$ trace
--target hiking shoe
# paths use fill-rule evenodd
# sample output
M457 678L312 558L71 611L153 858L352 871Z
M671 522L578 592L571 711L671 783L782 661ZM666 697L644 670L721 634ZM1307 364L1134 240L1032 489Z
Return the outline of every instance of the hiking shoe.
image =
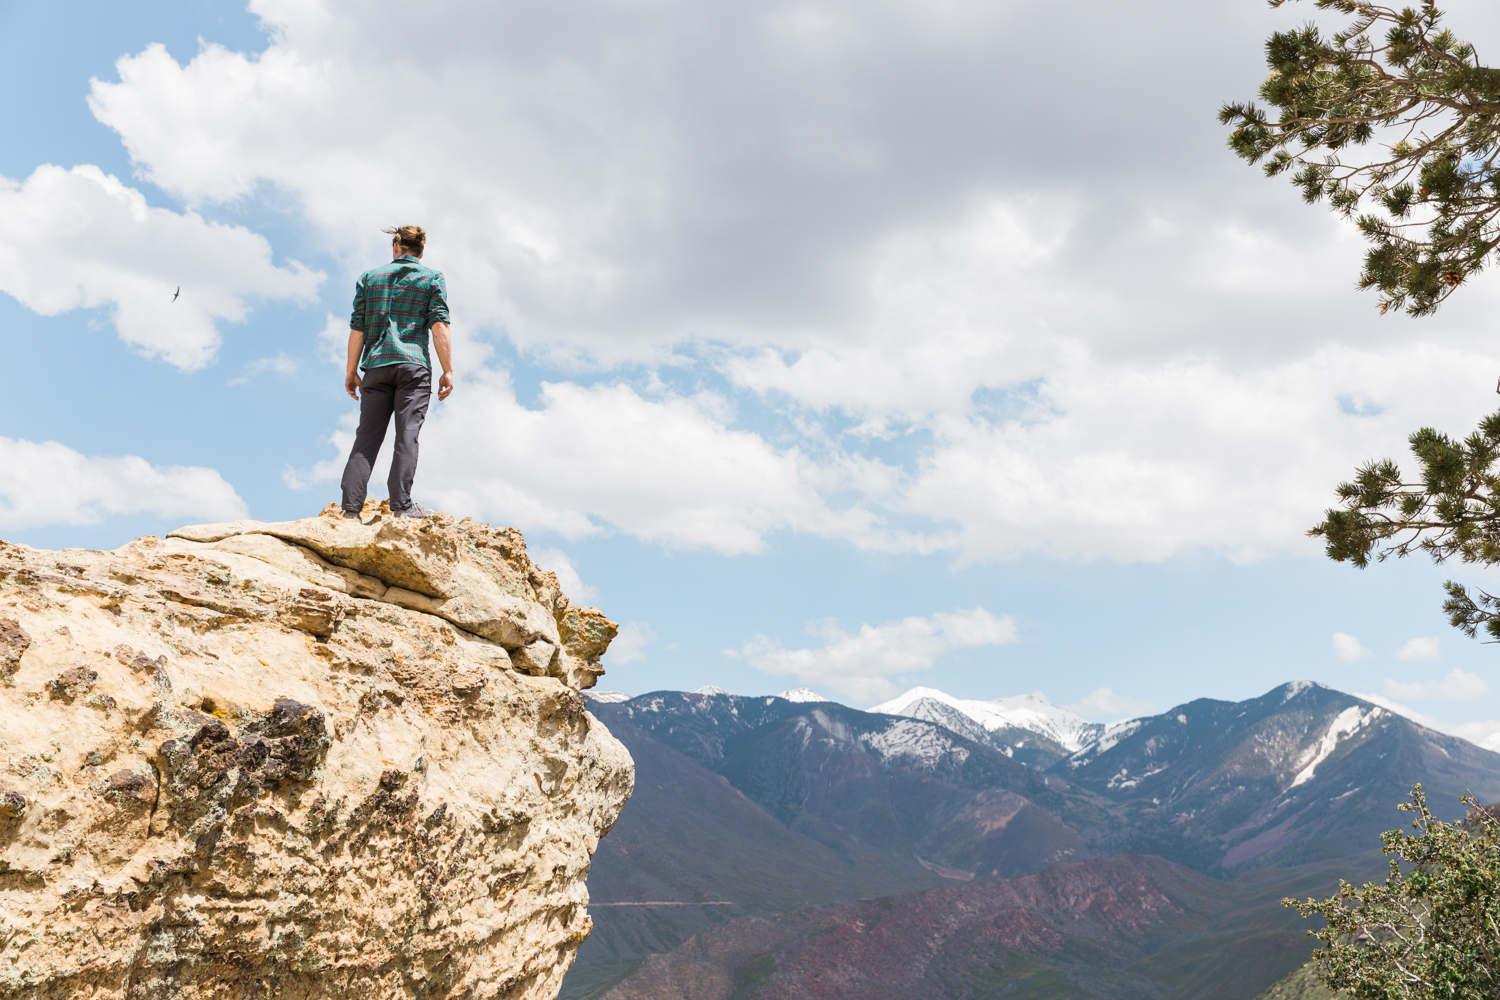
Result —
M433 512L421 506L420 504L414 502L408 507L401 510L393 510L392 512L395 516L419 519L429 517Z
M361 516L360 512L343 509L342 512L342 517L345 519L360 520Z

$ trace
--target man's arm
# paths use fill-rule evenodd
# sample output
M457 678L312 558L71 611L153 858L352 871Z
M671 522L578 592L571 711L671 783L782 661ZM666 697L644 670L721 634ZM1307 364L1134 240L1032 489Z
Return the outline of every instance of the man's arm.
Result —
M351 329L348 340L345 388L348 395L355 399L359 399L360 379L358 368L359 361L363 351L364 339L364 334L362 330Z
M451 332L448 322L435 322L431 327L433 343L443 370L439 383L438 396L439 400L445 400L451 393L454 387L451 354Z
M363 352L364 332L366 327L365 304L365 274L356 281L350 324L350 333L348 342L345 387L347 393L354 399L359 399L360 379L358 373L358 363Z

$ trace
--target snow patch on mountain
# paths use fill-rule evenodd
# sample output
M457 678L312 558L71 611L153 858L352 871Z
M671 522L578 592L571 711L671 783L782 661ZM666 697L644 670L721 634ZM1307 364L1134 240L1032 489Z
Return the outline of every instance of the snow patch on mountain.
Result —
M1069 759L1069 767L1076 769L1089 763L1100 754L1106 752L1139 730L1149 720L1141 719L1133 719L1113 723L1103 728L1103 732L1099 737L1076 752Z
M1313 682L1306 680L1294 680L1282 686L1283 698L1283 704L1291 700L1302 693L1313 688L1321 686Z
M1055 706L1040 692L985 701L960 699L933 688L916 687L892 700L873 707L870 712L912 717L922 708L918 703L925 699L948 706L977 723L989 732L1012 727L1031 731L1046 737L1070 751L1076 751L1097 737L1105 728L1060 707Z
M993 742L988 740L985 728L969 716L946 703L925 697L917 699L906 706L900 715L906 717L934 723L942 726L957 734L980 743Z
M812 703L831 701L807 687L800 687L779 692L775 697L797 703Z
M591 690L583 692L589 700L604 703L618 703L630 700L631 696L623 692L617 691L596 691Z
M1107 787L1111 789L1127 789L1137 787L1141 781L1167 770L1167 765L1162 765L1131 778L1128 768L1123 768L1107 782Z
M708 696L721 695L730 695L730 692L714 685L705 685L695 690L691 693Z
M1376 720L1384 713L1382 709L1372 706L1367 710L1355 705L1344 710L1338 715L1318 742L1309 747L1293 766L1303 766L1288 788L1295 788L1313 779L1317 767L1331 755L1343 739L1353 735L1368 722Z
M914 761L923 767L930 769L949 756L955 764L962 764L969 756L969 750L955 743L936 727L918 721L901 718L895 721L883 731L865 734L861 741L886 759L901 758Z

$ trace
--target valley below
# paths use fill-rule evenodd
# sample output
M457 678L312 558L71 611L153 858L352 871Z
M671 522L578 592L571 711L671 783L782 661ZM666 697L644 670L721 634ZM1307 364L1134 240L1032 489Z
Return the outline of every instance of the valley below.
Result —
M1463 794L1500 800L1500 756L1341 692L1294 681L1246 702L1192 701L1156 716L1103 727L1086 722L1033 696L970 703L924 688L867 712L816 699L809 691L748 698L714 690L591 697L591 710L630 751L637 766L636 791L613 832L602 841L588 880L595 929L562 987L566 1000L677 1000L970 998L1255 998L1299 970L1313 950L1305 922L1279 902L1381 877L1380 833L1405 822L1396 807L1420 781L1440 816L1458 818Z

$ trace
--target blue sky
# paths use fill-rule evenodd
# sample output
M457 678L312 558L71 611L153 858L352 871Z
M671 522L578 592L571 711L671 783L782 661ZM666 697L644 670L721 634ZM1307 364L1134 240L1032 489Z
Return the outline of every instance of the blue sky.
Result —
M1212 113L1261 79L1261 38L1310 12L1156 0L1150 18L1086 3L697 3L444 6L259 3L0 4L0 46L17 83L0 150L0 333L16 377L0 401L0 537L32 545L105 547L196 520L306 517L334 498L352 412L334 359L355 273L382 260L384 225L418 221L432 232L428 260L449 275L460 387L427 427L416 498L445 510L520 526L541 558L626 627L603 685L632 692L713 684L749 694L805 684L858 705L919 682L978 699L1039 690L1102 721L1199 697L1247 698L1295 676L1386 697L1477 739L1500 729L1495 650L1449 630L1439 610L1446 571L1411 561L1361 572L1328 564L1302 535L1357 461L1402 453L1404 434L1426 423L1461 433L1494 407L1496 282L1485 278L1433 320L1381 319L1352 285L1361 245L1343 225L1230 157ZM1500 16L1463 2L1450 23L1484 47ZM1066 65L1027 41L1066 25L1077 34ZM1186 50L1150 25L1179 24Z

